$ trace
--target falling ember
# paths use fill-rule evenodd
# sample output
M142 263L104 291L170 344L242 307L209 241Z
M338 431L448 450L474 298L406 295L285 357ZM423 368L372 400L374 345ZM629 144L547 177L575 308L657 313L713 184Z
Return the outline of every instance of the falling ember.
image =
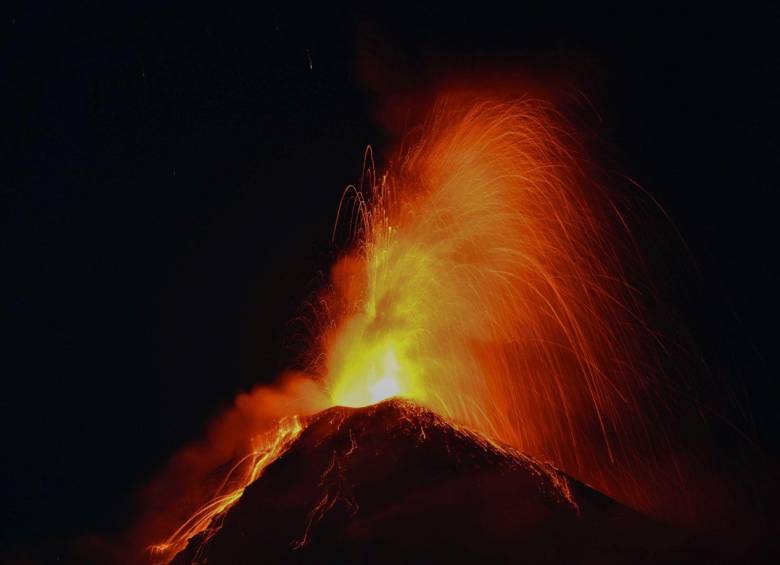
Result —
M668 436L657 419L654 394L660 377L651 332L645 325L634 289L627 282L622 264L623 240L632 241L623 219L606 195L586 179L576 145L558 115L544 102L525 100L508 103L442 104L383 176L377 176L369 162L363 190L348 190L354 205L355 249L334 264L331 287L321 296L320 366L313 371L335 405L360 407L398 395L427 407L453 421L559 467L616 497L640 507L650 506L641 478L653 475L653 453L668 446ZM217 495L157 549L170 557L198 533L207 538L250 482L294 440L305 424L292 418L231 472Z
M666 436L648 430L653 409L652 386L659 373L651 351L654 338L646 327L634 291L624 276L620 256L630 236L616 207L584 174L575 144L559 116L544 102L527 100L508 103L442 104L403 154L378 178L368 164L367 189L347 192L354 197L357 250L334 267L332 291L324 301L332 321L324 336L326 382L334 405L364 406L391 395L403 396L427 406L450 419L558 465L622 499L643 507L642 493L633 483L638 475L625 470L641 461L648 471L654 442L663 448Z

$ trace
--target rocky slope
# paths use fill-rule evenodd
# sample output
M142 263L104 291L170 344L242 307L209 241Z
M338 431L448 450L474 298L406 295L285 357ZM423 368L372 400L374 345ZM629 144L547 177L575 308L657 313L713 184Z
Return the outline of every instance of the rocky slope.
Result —
M394 399L359 409L336 407L316 415L286 453L272 463L223 518L222 526L205 544L203 537L195 538L173 563L428 563L432 562L629 563L685 562L696 560L684 536L648 519L545 464L449 423L430 411L403 400Z

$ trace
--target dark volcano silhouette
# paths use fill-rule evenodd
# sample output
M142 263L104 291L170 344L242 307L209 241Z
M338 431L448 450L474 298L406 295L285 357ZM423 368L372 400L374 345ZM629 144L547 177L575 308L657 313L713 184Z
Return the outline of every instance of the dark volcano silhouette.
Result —
M682 534L650 520L548 465L450 424L429 410L403 400L393 399L359 409L336 407L313 416L305 430L283 455L265 469L261 477L247 488L241 499L224 515L222 527L205 544L203 536L194 537L173 563L427 563L442 562L647 563L695 561L692 550Z

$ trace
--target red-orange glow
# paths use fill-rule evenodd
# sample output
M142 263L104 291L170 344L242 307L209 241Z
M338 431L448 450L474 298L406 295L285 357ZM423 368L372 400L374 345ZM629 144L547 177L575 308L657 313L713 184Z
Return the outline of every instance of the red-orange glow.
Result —
M192 537L205 532L202 544L207 543L209 538L220 528L219 520L230 507L242 496L244 489L258 478L267 465L276 459L298 436L304 427L297 415L280 421L277 428L262 436L253 439L251 452L237 462L228 472L213 498L200 508L185 522L163 542L154 545L149 548L152 554L161 556L166 562L184 548Z
M356 203L358 249L334 269L332 294L327 302L330 312L339 312L325 336L326 380L334 404L367 405L393 393L417 401L453 420L543 459L550 459L568 471L622 497L639 498L627 483L616 487L614 478L648 446L646 399L653 373L639 343L648 337L630 287L625 283L615 238L629 238L629 233L611 230L608 225L623 223L605 196L587 183L573 143L555 112L544 103L532 100L509 103L483 103L465 107L441 105L406 153L400 155L385 175L377 177L369 166L367 190L349 192Z
M657 369L644 344L653 339L622 270L620 238L631 239L622 217L603 192L587 181L576 145L557 114L544 102L529 100L507 103L443 104L384 175L378 176L369 164L365 189L346 192L354 200L356 248L333 265L331 288L322 296L319 382L327 390L331 405L364 406L396 395L411 399L460 424L543 460L550 460L565 471L634 506L650 507L641 476L652 475L652 452L667 441L663 428L653 421L652 395ZM216 495L155 550L168 558L184 547L193 535L218 529L221 517L269 462L280 455L306 424L295 418L286 420L232 471ZM346 216L347 198L338 213Z

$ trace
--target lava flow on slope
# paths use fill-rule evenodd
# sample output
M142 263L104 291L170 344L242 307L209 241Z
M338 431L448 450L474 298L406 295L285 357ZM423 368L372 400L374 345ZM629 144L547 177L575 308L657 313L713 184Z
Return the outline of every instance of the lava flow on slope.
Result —
M553 466L533 460L518 451L451 424L429 410L411 402L395 398L362 408L333 407L310 418L302 432L221 518L219 529L195 535L173 561L178 564L262 562L281 563L380 563L488 560L492 562L518 561L569 563L679 562L685 553L681 536L571 478Z

